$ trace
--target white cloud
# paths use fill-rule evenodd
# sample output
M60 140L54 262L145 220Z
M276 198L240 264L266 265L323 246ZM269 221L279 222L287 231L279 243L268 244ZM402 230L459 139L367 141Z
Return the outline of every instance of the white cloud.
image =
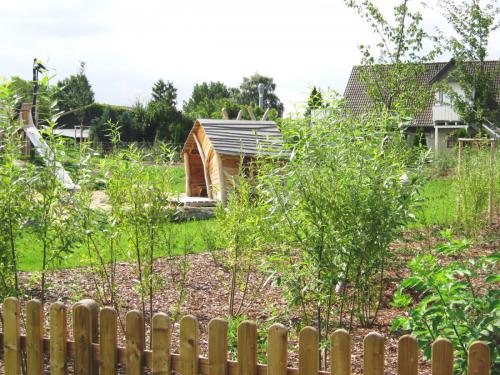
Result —
M153 82L160 78L173 81L178 90L180 103L189 98L193 85L203 81L218 80L234 86L238 86L243 77L257 72L274 77L278 87L277 92L289 110L293 110L293 103L304 100L311 85L343 91L353 64L359 63L360 55L356 45L374 41L374 36L366 24L340 0L256 0L252 1L230 0L185 0L181 1L163 0L126 1L122 0L20 0L19 2L0 2L0 75L30 77L32 59L37 56L57 72L59 79L75 72L81 60L87 63L86 70L99 102L131 105L137 98L147 100ZM443 23L436 11L426 10L426 26L430 28ZM491 40L490 57L498 58L500 54L500 38L497 32ZM395 0L383 1L383 9L389 11Z

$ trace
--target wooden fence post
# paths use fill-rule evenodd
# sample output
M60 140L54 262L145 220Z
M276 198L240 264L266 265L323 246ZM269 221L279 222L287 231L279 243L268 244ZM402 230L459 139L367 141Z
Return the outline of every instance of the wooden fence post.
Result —
M450 341L446 339L440 338L435 341L432 346L431 363L432 371L432 375L453 375L453 349L452 345Z
M227 361L228 343L227 334L228 326L226 321L221 319L212 319L208 326L208 350L209 372L210 375L227 375Z
M142 375L144 366L143 355L145 344L145 331L143 313L137 310L131 310L126 315L126 375Z
M237 332L237 347L238 369L238 375L257 375L257 328L255 323L247 320L242 322L238 327Z
M117 314L115 310L108 307L106 307L101 310L99 315L100 323L100 363L101 375L115 375L117 366Z
M318 333L316 329L312 327L305 327L300 331L299 336L299 375L308 375L317 374L319 370L319 337Z
M334 332L330 338L331 352L331 375L351 375L352 368L351 364L351 360L352 342L351 337L347 331L343 329L339 329Z
M182 318L180 322L180 375L199 375L199 326L198 321L194 316L188 315Z
M493 224L494 204L494 198L493 200L494 194L494 164L495 156L496 140L492 139L490 144L489 167L489 181L488 204L488 219L489 224Z
M468 375L489 375L491 365L490 362L490 349L488 345L483 342L477 341L472 343L468 351Z
M418 375L418 343L415 337L410 335L404 335L399 339L398 344L398 375Z
M39 300L31 300L27 303L26 310L27 308L26 321L26 351L27 373L29 375L36 375L43 374L44 360L43 338L44 332L43 306Z
M384 375L384 337L376 332L372 332L365 336L363 343L364 349L364 366L363 375Z
M51 375L65 375L66 365L67 341L67 319L65 306L61 302L56 302L50 305L50 367Z
M288 331L282 324L274 324L269 328L268 335L268 344L267 348L268 364L268 368L267 375L287 375L288 351Z
M171 325L169 317L163 313L158 313L153 316L152 323L152 375L170 375L170 353L171 331Z
M75 350L74 373L77 375L92 375L93 371L92 340L92 318L90 309L85 304L77 304L73 310L73 332L75 344Z
M4 362L4 367L6 374L12 375L21 374L21 358L20 335L20 325L19 318L20 314L18 298L10 297L3 302L3 324L4 336L3 340Z

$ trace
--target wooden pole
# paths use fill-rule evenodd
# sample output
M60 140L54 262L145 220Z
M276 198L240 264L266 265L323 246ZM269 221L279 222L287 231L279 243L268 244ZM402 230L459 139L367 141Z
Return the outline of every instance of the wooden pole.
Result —
M229 120L229 116L226 109L224 108L223 107L221 111L222 113L223 119L228 120Z
M189 153L185 152L183 154L185 173L185 190L187 198L192 196L191 189L191 181L190 168L189 157Z
M270 109L271 108L267 108L263 115L261 119L261 121L266 121L268 117Z
M223 164L222 157L220 154L216 153L214 157L216 161L219 174L220 186L220 198L223 205L225 206L227 202L227 195L225 179L224 168Z
M465 142L461 139L459 139L458 155L457 166L457 179L460 180L461 176L462 152L463 154L463 142ZM457 192L457 213L456 211L457 217L457 221L460 222L461 203L460 192Z
M494 208L494 204L493 200L494 194L494 160L495 156L496 140L492 139L490 145L489 171L489 185L488 206L488 210L489 224L492 224L493 220Z
M251 107L249 106L248 105L247 110L249 115L252 121L256 121L256 118L254 113Z

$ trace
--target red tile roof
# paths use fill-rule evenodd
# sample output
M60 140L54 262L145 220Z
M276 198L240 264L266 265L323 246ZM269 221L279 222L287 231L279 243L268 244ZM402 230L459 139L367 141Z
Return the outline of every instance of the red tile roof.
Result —
M347 108L355 114L361 114L367 111L373 104L372 100L368 97L366 85L362 81L360 77L360 72L363 66L354 66L352 71L344 93ZM449 69L453 68L453 61L448 62L442 62L428 63L424 64L425 72L417 80L423 84L431 85L432 83L445 77ZM421 127L431 127L434 125L432 119L432 102L430 102L423 112L415 118L414 126ZM500 102L500 61L486 61L486 70L491 73L496 72L495 84L497 93L497 102Z

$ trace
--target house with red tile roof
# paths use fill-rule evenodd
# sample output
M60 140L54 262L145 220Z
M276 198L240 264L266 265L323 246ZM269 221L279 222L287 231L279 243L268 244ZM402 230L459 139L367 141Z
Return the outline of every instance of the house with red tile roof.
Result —
M428 147L436 151L444 151L453 149L456 139L455 135L459 129L464 129L470 134L476 133L483 124L466 124L454 109L450 99L445 93L437 91L434 97L423 110L413 120L406 130L410 142L414 141L418 128L425 136L425 142ZM366 84L362 81L361 73L364 66L354 66L345 90L344 95L347 109L355 115L360 115L368 111L374 102L369 98ZM451 78L450 74L455 67L455 63L453 59L447 62L424 63L424 72L416 79L430 88L436 83L446 79L453 90L458 93L463 93L460 84ZM500 60L485 62L486 71L493 75L496 92L496 104L500 104ZM487 131L488 136L499 138L500 123L484 125L492 132Z

